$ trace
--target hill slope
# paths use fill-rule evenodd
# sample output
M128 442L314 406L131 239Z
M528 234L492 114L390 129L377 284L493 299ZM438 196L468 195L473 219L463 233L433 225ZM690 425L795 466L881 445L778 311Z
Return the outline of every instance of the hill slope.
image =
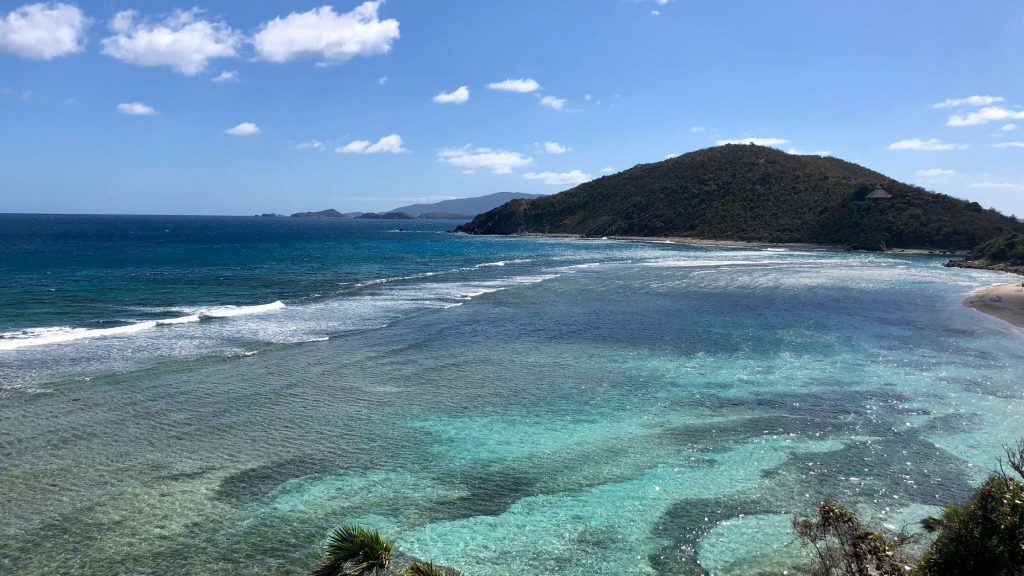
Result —
M594 180L558 194L528 201L516 200L481 215L455 230L475 234L566 233L587 236L670 236L786 243L818 243L873 250L888 248L970 249L1008 230L1024 230L1019 222L980 205L904 184L853 163L829 157L791 155L775 149L751 145L728 145L696 151L662 162L640 165L620 173ZM879 185L892 197L878 200L864 200Z
M451 215L465 215L471 217L491 210L512 200L521 199L533 199L541 196L537 195L511 192L500 192L479 197L455 199L442 201L430 204L416 204L397 208L389 212L404 212L417 217L430 213L439 213Z

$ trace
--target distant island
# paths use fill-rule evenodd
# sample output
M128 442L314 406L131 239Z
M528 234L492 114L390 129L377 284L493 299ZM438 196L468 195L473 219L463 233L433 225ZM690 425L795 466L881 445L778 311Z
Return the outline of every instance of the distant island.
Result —
M333 209L322 210L317 212L298 212L290 216L301 218L351 218L374 219L410 219L414 218L425 219L460 220L469 221L477 215L491 210L512 200L541 198L541 195L511 192L500 192L483 196L448 200L427 204L415 204L401 207L381 213L373 213L353 212L343 213ZM265 214L264 216L277 216L274 214Z
M356 217L358 219L368 219L407 220L415 219L415 216L404 212L397 212L377 213L367 212L369 213L364 213Z
M328 209L316 212L301 212L292 214L291 217L306 218L345 218L350 217L334 209Z
M969 251L1005 233L1024 233L1024 225L1015 219L977 204L900 182L867 168L833 157L788 154L777 149L753 145L726 145L696 151L661 162L638 165L628 170L587 182L564 192L532 200L515 200L478 216L455 231L473 234L566 234L587 237L670 237L774 243L809 243L864 250L919 249L942 251Z

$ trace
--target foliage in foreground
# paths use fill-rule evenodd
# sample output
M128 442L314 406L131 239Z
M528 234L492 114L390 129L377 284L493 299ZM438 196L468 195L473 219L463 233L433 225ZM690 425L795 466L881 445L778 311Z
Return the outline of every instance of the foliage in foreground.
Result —
M966 504L949 506L940 518L927 518L921 522L925 530L936 535L934 542L919 560L912 558L906 547L915 540L905 534L890 535L884 532L867 530L853 513L832 502L822 503L816 519L794 520L794 528L799 538L813 550L812 575L817 576L892 576L910 574L914 576L1018 576L1024 574L1024 483L1001 470L990 476ZM1007 463L1020 478L1024 479L1024 439L1007 451Z
M964 506L948 506L941 518L928 518L923 522L925 529L937 533L936 540L920 562L919 573L923 576L941 576L957 574L983 574L993 576L1011 576L1024 574L1024 484L1005 473L1000 472L992 475ZM1008 463L1020 477L1024 479L1024 440L1020 440L1014 448L1007 450Z
M458 571L415 559L399 567L395 567L394 556L398 549L387 537L383 536L377 531L347 524L343 524L332 533L323 549L320 561L308 574L308 576L462 576Z
M868 531L854 513L830 501L825 501L819 508L817 520L794 520L793 528L800 539L814 550L815 559L812 575L817 576L902 576L909 571L912 560L904 549L913 539L905 534L889 535L882 531Z

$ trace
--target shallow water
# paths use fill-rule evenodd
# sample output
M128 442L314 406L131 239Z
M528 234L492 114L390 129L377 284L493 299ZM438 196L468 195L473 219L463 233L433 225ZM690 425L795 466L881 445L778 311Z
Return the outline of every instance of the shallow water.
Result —
M73 219L56 222L0 221L0 455L0 572L14 574L296 574L309 567L329 529L344 520L386 529L405 551L477 574L743 574L799 571L804 560L788 529L791 515L809 513L822 498L836 498L879 524L902 526L968 495L993 466L1002 444L1016 439L1024 418L1024 338L1018 329L960 306L969 290L1004 279L995 273L942 268L941 258L696 248L679 245L444 235L445 223L370 223L248 219ZM17 341L194 316L199 320L24 345Z

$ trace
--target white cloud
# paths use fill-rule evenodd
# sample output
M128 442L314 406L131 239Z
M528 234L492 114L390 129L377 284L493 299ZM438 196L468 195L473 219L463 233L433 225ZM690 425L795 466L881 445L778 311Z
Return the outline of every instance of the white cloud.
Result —
M690 132L693 133L702 133L706 130L705 127L699 126L694 126L690 127Z
M447 104L451 103L456 104L462 104L468 101L470 97L470 92L467 86L462 86L451 92L442 92L433 97L433 102L443 104Z
M987 106L1004 101L1004 98L1000 97L985 95L974 95L965 98L955 99L948 99L939 103L933 104L932 107L938 109L951 107L968 106L978 107Z
M381 138L375 143L365 140L359 140L353 141L341 147L335 148L335 152L345 154L375 154L384 153L395 154L407 152L403 147L403 142L401 136L397 134L391 134Z
M650 13L653 16L660 16L661 12L658 10L651 10Z
M1017 111L995 106L981 108L980 110L963 115L958 114L948 117L947 126L954 127L968 126L986 124L993 121L1010 120L1024 120L1024 111Z
M34 94L35 93L31 90L26 90L22 92L21 92L19 96L19 100L26 101L31 100Z
M488 84L488 88L495 90L522 93L529 93L534 92L540 89L540 84L531 78L523 79L512 79L510 78L503 81Z
M383 86L387 84L389 79L387 76L383 76L378 79L378 85Z
M121 103L116 106L117 110L126 115L141 116L148 116L156 114L156 110L153 108L140 102L132 102L130 103Z
M549 171L537 173L530 172L523 175L523 178L527 180L540 180L549 185L557 185L561 186L568 185L577 185L592 180L592 176L577 169L566 172L558 173Z
M47 60L83 51L85 43L85 33L90 21L77 6L60 3L45 4L37 3L22 6L9 12L0 19L0 51L11 53L24 58Z
M793 155L804 155L827 156L832 156L832 150L802 151L792 147L786 150L787 153Z
M225 70L225 71L220 72L217 76L212 79L213 82L218 83L234 83L239 81L239 74L236 70L229 71Z
M730 139L725 139L716 141L716 145L737 144L753 144L761 146L775 146L787 144L791 141L782 138L768 137L750 137L752 138Z
M989 189L1013 191L1024 191L1024 183L1000 182L979 182L968 185L969 188L978 189Z
M115 34L102 40L103 53L122 61L144 67L167 66L184 75L191 76L204 71L212 60L237 56L243 39L241 34L224 23L197 18L201 11L194 8L187 11L177 10L159 22L136 21L137 11L129 10L117 13L110 22L110 28Z
M556 142L545 142L543 145L544 151L549 154L563 154L571 151L571 148L562 145Z
M925 178L941 178L954 175L957 171L950 169L932 168L930 169L920 169L915 172L917 176Z
M253 122L243 122L233 127L226 130L225 133L229 135L245 137L260 134L260 129Z
M1012 123L1009 123L1004 125L999 129L1004 132L1009 132L1017 130L1018 126Z
M1008 142L1005 142L991 145L992 147L999 148L1024 148L1024 142L1016 141L1012 141Z
M613 168L609 166L606 166L600 171L604 174L609 174L614 172Z
M892 143L887 148L891 150L907 150L930 151L944 151L967 148L967 145L952 143L947 143L935 138L924 140L916 138L897 141Z
M665 160L669 160L681 156L681 153L670 153L665 156Z
M323 150L325 147L325 143L318 140L314 139L308 141L302 142L296 145L295 148L297 150Z
M387 54L395 41L400 37L398 20L392 19L380 20L378 13L382 0L366 1L350 12L335 13L333 7L326 5L301 13L293 12L283 18L279 17L263 24L251 40L260 59L280 63L302 57L317 56L328 62L344 62L354 57Z
M557 111L562 111L567 103L567 99L558 98L550 95L545 95L540 100L541 105Z
M527 166L532 164L532 158L515 152L485 148L472 149L468 147L453 149L443 149L438 152L438 160L465 169L485 169L490 171L494 174L506 174L511 173L513 169Z

